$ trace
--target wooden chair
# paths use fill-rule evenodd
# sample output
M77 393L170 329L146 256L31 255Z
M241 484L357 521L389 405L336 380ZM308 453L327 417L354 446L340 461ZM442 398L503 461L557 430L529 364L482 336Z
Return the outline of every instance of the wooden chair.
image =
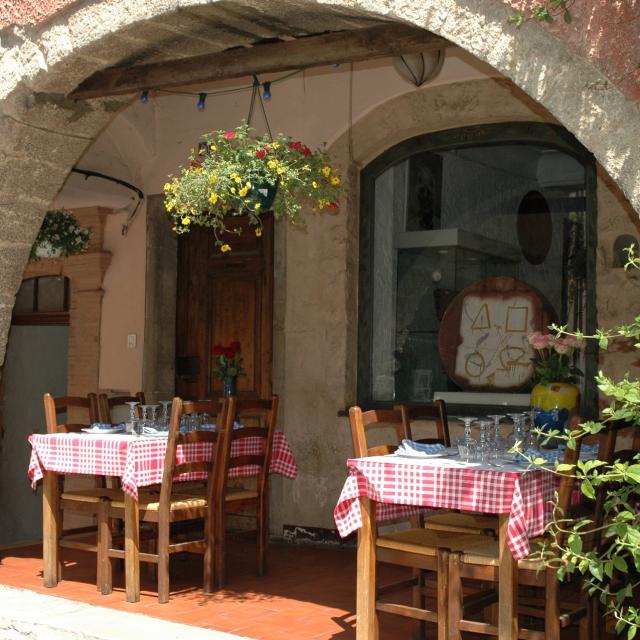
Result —
M238 535L255 535L257 540L257 571L260 576L266 572L266 555L268 536L269 494L269 474L279 401L278 396L274 395L270 400L238 400L235 410L235 416L244 425L242 429L231 430L216 461L216 494L213 498L211 516L214 533L213 540L216 583L219 588L224 587L226 575L225 533L226 515L253 512L256 522L256 529L242 532ZM232 469L248 465L255 466L257 471L255 488L245 488L228 486L228 474ZM230 457L232 444L248 438L259 438L262 442L260 448L254 452L240 456Z
M423 626L426 621L438 624L438 640L446 640L448 636L447 596L448 592L448 559L450 550L482 543L485 539L481 536L426 529L414 526L407 530L381 535L375 526L371 532L376 552L376 561L408 567L413 570L413 579L383 586L368 584L367 589L376 590L376 610L411 618L421 622L420 635L424 634ZM350 424L355 456L386 455L394 451L398 444L386 444L367 447L367 432L375 428L389 427L394 431L398 442L411 435L410 428L401 410L374 410L363 412L357 405L349 409ZM425 571L435 572L437 584L437 604L435 610L426 609ZM381 599L381 597L408 586L413 586L413 604L408 605ZM366 570L360 566L359 571Z
M226 399L218 416L216 431L197 431L180 433L180 419L183 413L183 401L179 398L173 399L162 481L160 490L140 493L138 503L140 522L157 523L157 535L154 552L140 553L140 561L157 564L158 578L158 599L161 604L169 601L169 559L171 554L179 552L204 553L204 568L203 588L206 593L213 591L215 564L213 560L214 546L210 506L213 502L213 496L220 491L216 485L218 473L213 461L221 458L221 449L229 439L235 413L235 398ZM208 495L191 495L174 491L181 483L173 483L176 475L206 471L208 475ZM214 452L210 460L176 463L177 447L206 442L211 443ZM204 532L200 537L184 541L171 541L171 523L201 520ZM124 496L119 499L112 499L109 505L109 518L123 520L125 516ZM111 544L107 542L106 562L110 565L110 558L124 558L124 550L112 548ZM102 586L102 593L110 593L112 588L110 566L101 573L106 578ZM139 567L130 567L127 571L139 571Z
M144 392L137 392L135 396L131 395L127 396L112 396L110 397L103 393L98 395L98 409L101 422L108 423L114 423L113 414L114 407L124 405L128 402L137 402L142 405L145 404L145 396Z
M589 619L586 601L576 603L574 597L564 597L567 585L557 580L555 568L547 568L534 554L518 562L518 581L520 585L541 592L539 597L521 598L520 613L531 619L542 619L544 628L540 630L520 627L518 637L528 640L559 640L561 629L579 622L579 640L589 640ZM497 635L497 627L490 622L468 619L463 610L462 579L498 583L499 551L497 541L487 541L484 545L452 551L449 558L449 630L451 639L460 639L462 631L483 635ZM570 474L562 474L558 490L558 513L571 514L571 501L575 480ZM567 449L564 460L568 464L575 464L579 457L581 442L578 438L576 449ZM541 538L530 542L534 551ZM579 422L575 417L571 427L576 428ZM486 601L478 609L488 606L492 602Z
M98 530L106 515L106 501L110 496L109 490L101 487L82 489L71 489L66 487L65 476L59 474L58 479L59 484L58 519L59 524L58 537L58 547L69 548L97 553L97 585L101 579L101 564L99 560L98 537ZM96 394L91 393L86 397L54 397L46 392L43 397L44 410L47 433L52 434L79 432L98 420L98 404ZM63 521L65 512L73 512L88 516L92 516L98 518L98 529L95 525L64 530ZM82 412L88 419L87 423L70 422L58 423L58 414L63 412L77 414ZM58 565L58 579L60 579L62 566Z
M497 537L498 525L498 519L494 516L484 516L480 514L453 512L442 512L425 516L424 523L425 528L458 533L467 533L487 535ZM442 444L446 447L451 447L446 403L440 399L431 404L419 405L410 407L402 404L395 405L394 409L402 413L403 419L407 426L406 430L410 435L413 429L412 422L418 420L429 420L434 422L436 427L436 437L417 439L416 442L431 444Z

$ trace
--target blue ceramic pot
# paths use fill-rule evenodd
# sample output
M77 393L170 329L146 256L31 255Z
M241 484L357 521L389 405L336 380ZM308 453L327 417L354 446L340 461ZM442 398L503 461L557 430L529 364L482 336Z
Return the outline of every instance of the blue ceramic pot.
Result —
M237 394L237 377L233 377L228 381L223 381L223 397L236 396Z

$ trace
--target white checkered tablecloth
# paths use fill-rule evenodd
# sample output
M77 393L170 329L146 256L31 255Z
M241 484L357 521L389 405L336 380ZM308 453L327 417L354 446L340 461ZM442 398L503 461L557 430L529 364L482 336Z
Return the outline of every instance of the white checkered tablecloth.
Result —
M42 477L44 470L66 473L120 477L124 491L137 500L138 488L161 482L167 441L166 438L142 438L124 435L66 434L34 434L28 437L32 448L28 472L33 489ZM298 475L296 462L284 433L277 431L274 436L273 450L270 471L293 479ZM177 448L176 462L209 460L212 455L212 443L192 443ZM257 436L237 439L232 444L231 457L260 454L265 440ZM254 464L230 469L229 477L245 477L258 474L259 467ZM182 474L178 480L183 481L202 479L206 474Z
M359 497L366 497L378 503L377 520L402 518L416 512L416 507L452 509L493 514L509 514L507 543L515 559L525 558L530 552L529 539L542 534L552 515L552 501L557 484L554 474L544 469L508 471L477 469L461 466L438 465L429 460L410 460L382 456L348 460L349 474L334 511L334 518L340 535L344 537L360 528L362 524Z

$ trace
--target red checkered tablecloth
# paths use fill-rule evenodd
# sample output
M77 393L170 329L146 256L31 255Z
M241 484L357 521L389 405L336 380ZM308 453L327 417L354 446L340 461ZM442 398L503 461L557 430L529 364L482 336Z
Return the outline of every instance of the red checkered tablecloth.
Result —
M497 514L509 514L507 543L515 559L525 558L530 552L529 539L542 534L552 515L552 501L556 487L555 475L544 469L513 471L488 470L457 466L438 466L428 460L410 461L389 457L371 457L348 460L349 474L334 511L334 518L340 535L344 537L360 528L362 524L359 497L366 497L378 502L377 519L382 520L400 518L416 512L416 507L438 508Z
M124 435L66 434L34 434L28 437L32 447L28 473L33 489L42 477L44 470L66 473L120 477L124 491L137 500L138 488L161 482L166 448L166 438L142 438ZM293 479L298 475L296 462L284 433L277 431L274 436L273 450L270 471ZM212 444L200 442L177 447L177 462L209 460L212 455ZM231 457L260 454L265 440L257 436L237 439L232 444ZM230 469L229 477L245 477L258 474L259 467L254 464ZM182 474L178 479L182 481L202 479L205 474Z

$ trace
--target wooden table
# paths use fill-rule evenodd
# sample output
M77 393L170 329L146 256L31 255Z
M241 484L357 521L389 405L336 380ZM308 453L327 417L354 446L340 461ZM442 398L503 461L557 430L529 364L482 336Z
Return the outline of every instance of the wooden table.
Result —
M161 483L166 446L166 438L148 438L125 435L68 434L33 434L29 438L32 448L28 474L35 490L38 481L43 478L43 574L45 587L55 587L59 581L58 568L59 497L58 474L77 474L120 478L124 493L125 515L125 546L124 550L126 593L128 602L137 602L140 596L139 563L139 527L138 488ZM276 431L270 471L292 479L298 474L295 458L283 433ZM211 443L194 443L185 448L179 446L176 456L177 462L203 460L209 459L213 452ZM259 438L242 438L232 443L231 456L236 457L255 454L264 441ZM248 465L231 469L229 477L248 477L258 474L259 467ZM204 474L182 474L179 481L204 480Z
M453 462L424 459L409 459L391 456L376 456L348 460L349 475L334 511L334 517L340 534L344 536L358 529L357 640L374 640L378 638L375 589L376 555L374 534L377 520L394 519L416 513L415 507L455 509L481 513L497 514L499 521L499 640L517 639L517 594L518 584L517 561L529 554L528 538L540 535L551 518L551 503L555 486L553 475L542 469L526 470L513 465L503 468L468 466Z

